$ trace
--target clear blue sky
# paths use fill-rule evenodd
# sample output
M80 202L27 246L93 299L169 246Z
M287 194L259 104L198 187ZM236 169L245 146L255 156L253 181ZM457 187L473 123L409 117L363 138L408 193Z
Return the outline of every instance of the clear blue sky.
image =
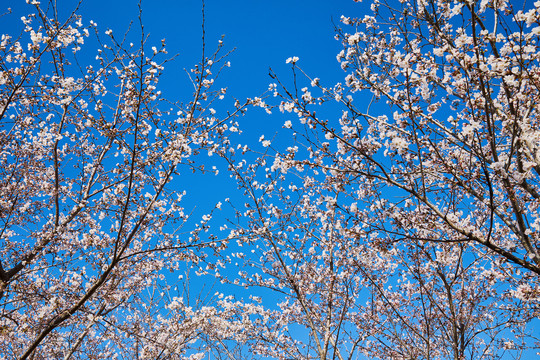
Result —
M284 63L289 56L299 56L299 65L311 75L319 77L329 84L342 81L344 76L335 57L342 48L340 43L334 39L334 23L339 25L340 15L362 16L366 5L349 0L207 0L205 4L207 53L212 53L223 34L225 50L237 49L230 57L231 67L224 73L218 86L228 88L228 94L241 100L262 94L272 80L268 75L269 66L285 80L291 80L290 66ZM166 66L165 75L160 82L161 89L167 98L173 101L189 101L192 89L183 69L189 69L200 60L201 48L202 0L142 0L144 31L150 35L149 46L160 44L161 39L165 39L169 55L178 54L176 60ZM102 35L109 27L118 36L124 34L130 23L134 23L131 32L134 40L139 38L137 0L85 0L78 11L85 25L93 19ZM270 139L283 122L283 116L268 116L261 110L252 109L240 122L246 135L258 138L263 133ZM226 197L236 188L230 181L227 188L222 182L217 188L214 180L206 177L195 181L197 185L207 189L202 197L198 190L189 185L187 200L191 199L201 212L204 203L215 203ZM21 27L20 17L36 10L22 0L5 0L0 2L0 14L11 8L15 16L3 17L0 22L0 33L16 35ZM76 0L56 0L59 11L64 17L71 13L77 4ZM178 188L186 187L186 178ZM42 7L46 7L47 0L41 0Z
M286 69L285 59L290 56L299 56L305 70L317 72L319 78L327 72L340 73L335 57L341 46L334 38L332 19L338 24L341 15L360 16L365 5L351 0L231 0L206 0L206 19L207 41L210 51L221 36L225 34L225 47L238 49L231 58L232 66L228 74L228 85L238 95L253 96L265 89L270 80L267 76L269 65L278 71ZM176 65L187 68L199 59L201 39L201 0L142 0L144 27L156 44L165 37L170 54L180 54ZM85 0L78 11L83 17L83 23L87 24L91 20L96 21L103 33L109 27L117 34L122 34L128 27L130 21L137 21L138 9L136 0ZM34 8L21 0L2 0L0 7L2 14L9 6L17 16L1 19L0 33L8 33L13 31L13 21ZM59 9L67 14L74 10L77 0L56 0ZM41 0L43 6L49 0Z
M360 15L360 9L366 5L347 0L232 0L227 1L206 0L206 20L207 42L209 50L213 50L220 36L225 34L225 45L227 49L237 48L231 59L232 66L225 79L231 92L238 97L255 96L265 90L270 80L267 75L269 66L280 72L286 70L285 59L290 56L299 56L304 69L315 72L322 78L327 72L342 75L335 57L341 48L339 42L333 39L334 29L332 18L337 24L342 13L351 16ZM176 66L188 68L200 58L201 30L201 0L142 0L144 28L157 43L165 37L170 54L180 54ZM136 21L138 12L137 0L87 0L83 4L80 11L86 21L95 20L103 31L109 26L117 34L124 33L131 20ZM58 4L67 11L71 10L75 2L71 0L58 0ZM184 74L178 70L175 75L181 78Z

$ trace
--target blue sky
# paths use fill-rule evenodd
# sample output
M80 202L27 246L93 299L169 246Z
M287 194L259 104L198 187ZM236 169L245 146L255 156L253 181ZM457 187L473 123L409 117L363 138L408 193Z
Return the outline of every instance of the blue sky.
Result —
M234 0L228 1L206 0L205 5L205 20L207 53L211 54L221 36L225 35L225 50L236 49L230 57L231 67L223 74L219 86L228 88L228 95L240 99L261 95L272 81L268 75L269 66L286 81L291 79L290 65L284 63L289 56L299 56L299 65L310 74L319 77L328 84L343 80L345 75L340 68L335 56L343 47L334 37L334 23L339 25L339 19L342 14L349 16L361 16L364 5L350 0L274 0L270 1L254 0ZM176 60L168 65L160 84L167 99L189 99L191 92L184 69L189 69L200 60L201 46L202 1L198 0L142 0L144 31L150 34L150 43L158 44L165 38L169 55L178 54ZM131 22L137 23L138 9L137 2L133 0L91 0L83 3L79 12L83 15L83 23L92 20L96 22L103 33L109 27L117 34L123 34ZM246 135L256 139L264 133L268 139L281 127L284 118L280 116L267 116L262 110L250 109L246 117L239 120ZM209 203L228 196L220 186ZM72 10L73 0L58 0L67 13ZM200 179L206 186L212 186L214 179ZM139 31L134 25L133 33L136 37ZM228 192L236 187L232 184Z
M269 66L279 72L288 68L284 60L292 55L300 57L302 67L322 78L326 75L342 75L335 57L342 47L333 37L334 31L332 20L337 24L341 15L360 16L365 5L351 0L274 0L270 1L254 0L232 0L228 1L206 0L206 39L210 52L221 36L225 34L225 48L237 48L231 59L232 66L224 80L237 97L255 96L265 90L270 80L267 75ZM144 30L151 35L150 41L158 45L161 39L166 39L169 54L179 54L174 66L188 68L199 60L201 44L201 0L142 0ZM137 22L138 8L136 0L86 0L77 12L83 16L83 23L87 24L91 20L96 21L103 33L109 27L117 34L124 34L131 21ZM2 14L9 6L17 16L1 19L0 33L12 33L14 21L26 13L33 11L33 7L20 0L1 1L0 10ZM58 8L65 14L71 13L78 2L73 0L57 0ZM165 85L173 86L174 82L185 75L180 71L171 71L170 65ZM133 34L139 30L134 27ZM43 6L48 0L42 0Z
M236 49L230 57L231 66L222 76L217 86L228 88L228 95L240 100L261 95L272 81L268 74L269 66L285 81L292 79L290 65L284 64L287 57L296 56L300 58L299 65L312 76L320 77L326 84L342 81L345 75L340 68L335 56L343 47L334 37L334 23L338 25L341 14L349 16L361 16L366 5L349 0L274 0L270 1L254 0L232 0L228 1L206 0L205 5L205 20L207 55L215 50L218 40L225 34L224 50ZM184 69L189 69L200 60L201 48L202 0L142 0L144 31L149 35L149 46L158 45L165 39L169 55L178 54L177 58L166 66L164 75L160 81L160 87L166 98L172 101L189 101L192 89ZM110 28L119 37L124 34L132 21L131 35L135 41L139 39L137 0L85 0L76 13L82 15L83 24L87 25L92 20L97 23L101 34ZM204 212L204 208L232 195L236 187L230 180L226 187L224 174L217 187L215 179L205 177L189 182L205 189L203 194L196 188L188 185L188 193L185 199L192 202L188 207L197 206L198 210ZM275 114L269 116L262 110L250 109L245 117L240 120L246 142L248 137L254 142L263 134L270 139L282 125L285 117ZM0 14L10 7L15 15L4 17L0 23L0 33L16 34L15 29L21 29L20 17L34 11L33 7L20 0L7 0L0 4ZM76 0L55 0L61 17L69 15L77 5ZM48 0L41 0L42 7L46 6ZM178 188L186 188L186 180ZM86 44L92 53L91 44Z
M210 52L221 36L225 34L225 47L228 49L237 48L231 59L232 66L224 79L233 94L239 97L255 96L265 90L270 80L267 75L269 66L278 71L286 70L285 59L294 55L300 57L302 66L308 71L316 72L320 78L326 73L342 75L335 57L342 47L333 37L334 33L332 19L338 24L341 14L356 15L363 5L349 0L314 0L274 0L270 1L254 0L235 0L227 1L207 0L205 8L206 12L206 39ZM201 44L201 0L162 0L142 1L145 29L156 42L165 38L170 54L180 54L176 65L182 68L190 66L199 59ZM138 10L136 0L90 0L82 5L81 12L86 19L96 21L104 31L106 27L110 27L117 33L123 33L131 20L136 20ZM177 71L176 76L181 77L185 75ZM59 0L67 4L73 0Z

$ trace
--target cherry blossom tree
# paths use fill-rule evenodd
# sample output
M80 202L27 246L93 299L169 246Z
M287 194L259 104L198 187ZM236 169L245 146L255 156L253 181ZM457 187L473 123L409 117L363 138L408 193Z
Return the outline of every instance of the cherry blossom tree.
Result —
M175 290L164 274L185 270L187 263L197 264L208 254L220 251L224 244L200 235L207 230L208 214L195 228L183 229L188 217L182 206L183 184L173 180L184 172L205 171L202 154L222 152L229 147L228 135L244 105L238 103L221 117L211 105L225 97L226 89L215 88L214 82L228 63L220 40L216 52L207 54L203 35L201 61L188 73L193 89L192 97L184 101L165 101L159 89L159 80L169 59L164 44L150 45L139 14L140 38L132 44L133 34L118 36L111 31L100 32L95 23L77 16L77 9L65 19L59 18L54 0L43 5L30 0L33 13L22 18L24 30L18 35L5 34L1 36L0 52L0 357L8 359L135 358L201 358L197 353L199 336L220 310L204 308L202 299L189 301L183 286ZM212 330L218 333L219 327L214 324Z
M242 267L237 283L280 298L250 342L252 352L273 358L330 359L478 359L528 358L540 348L537 327L540 313L540 222L538 208L540 201L540 113L540 69L539 64L540 2L517 4L504 1L374 1L366 15L342 18L336 33L344 48L336 57L345 73L345 82L329 86L303 72L298 57L289 58L295 81L289 85L271 71L275 83L270 86L271 97L257 105L294 116L283 124L292 142L283 147L285 135L280 133L275 142L261 138L262 147L246 154L259 153L255 161L230 160L230 169L248 199L232 226L231 236L252 251L239 252L227 260Z
M184 101L165 101L158 83L169 60L164 44L151 44L139 15L140 37L104 32L74 12L65 19L59 18L53 0L44 6L32 0L33 13L22 18L24 30L17 36L5 33L0 40L0 354L7 359L93 358L218 359L484 359L527 358L538 351L540 340L534 330L540 314L540 254L538 209L540 202L539 61L540 3L515 5L505 1L373 1L370 7L359 7L359 17L343 17L335 35L344 46L337 59L346 76L344 82L329 86L302 71L299 57L288 58L294 76L291 83L273 73L268 97L237 102L224 113L217 104L227 93L216 85L220 73L228 63L220 41L214 54L206 51L204 25L201 60L189 73L193 95ZM220 228L210 228L213 209L194 225L183 206L184 186L179 175L188 172L207 172L203 156L216 154L224 158L244 195L243 208L233 199L228 201L235 214ZM246 145L233 144L230 135L239 129L236 119L250 104L287 117L276 139L263 137ZM220 290L194 294L189 285L191 278L210 275L220 281Z

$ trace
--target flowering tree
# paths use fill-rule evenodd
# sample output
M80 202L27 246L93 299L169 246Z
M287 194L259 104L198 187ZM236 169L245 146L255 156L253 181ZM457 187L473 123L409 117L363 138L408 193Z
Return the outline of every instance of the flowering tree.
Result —
M18 37L2 34L0 49L0 355L8 359L99 358L186 358L195 354L186 351L208 323L209 311L200 311L196 304L179 301L182 290L175 291L163 281L165 272L181 270L187 261L196 263L205 257L204 248L219 251L220 242L206 242L199 236L209 216L187 236L177 232L187 220L180 202L184 193L172 179L184 171L205 170L199 152L218 152L228 147L227 130L243 107L240 103L220 119L211 105L224 97L225 89L214 89L214 82L223 66L227 66L220 41L217 51L209 56L205 54L204 37L201 61L190 73L194 96L185 102L166 102L157 87L166 61L164 44L151 48L140 23L141 35L137 44L128 44L129 35L118 38L109 29L103 39L92 21L88 26L74 13L65 20L58 19L54 1L43 7L33 0L33 14L23 17L24 29Z
M222 117L212 106L225 95L225 89L215 89L214 81L227 63L219 45L215 54L205 54L204 35L201 61L191 72L193 96L185 102L166 102L157 87L166 62L165 47L149 45L139 16L141 35L136 46L108 31L101 37L94 23L87 25L74 13L65 20L59 19L52 0L46 9L33 0L34 14L23 17L24 31L17 37L2 35L0 46L0 354L9 359L102 358L200 359L204 358L349 359L480 359L525 358L540 347L534 328L540 314L539 200L540 196L539 70L540 2L519 11L506 1L458 2L441 1L387 2L374 0L369 15L343 19L336 33L344 48L337 58L346 74L344 83L328 86L302 72L297 56L289 58L295 81L289 87L274 74L270 91L275 100L251 99L250 104L298 117L285 121L283 132L290 132L291 143L283 150L284 133L276 141L260 138L264 151L251 158L256 145L232 147L228 134L239 131L235 119L246 107L238 102ZM201 153L222 155L245 195L245 207L220 230L230 231L227 237L207 236L210 214L190 230L182 205L183 188L173 178L185 171L205 171ZM165 273L185 270L193 263L197 274L212 274L226 285L255 289L248 300L218 293L194 299L185 279L174 289ZM231 276L233 267L240 266L238 279Z
M242 253L235 255L243 261L240 284L272 290L282 301L269 310L267 321L251 344L255 352L277 358L355 359L363 357L387 359L471 359L526 358L540 346L533 327L540 313L540 181L540 70L539 63L540 2L516 7L506 1L373 1L370 14L356 18L342 17L343 28L336 29L344 48L337 58L346 74L345 81L329 87L305 74L312 87L300 85L298 58L290 58L295 80L292 86L285 86L274 73L271 89L281 112L296 114L298 119L284 122L295 143L285 149L264 139L265 152L252 164L230 162L230 167L249 199L233 233L241 244L252 244L255 257Z

